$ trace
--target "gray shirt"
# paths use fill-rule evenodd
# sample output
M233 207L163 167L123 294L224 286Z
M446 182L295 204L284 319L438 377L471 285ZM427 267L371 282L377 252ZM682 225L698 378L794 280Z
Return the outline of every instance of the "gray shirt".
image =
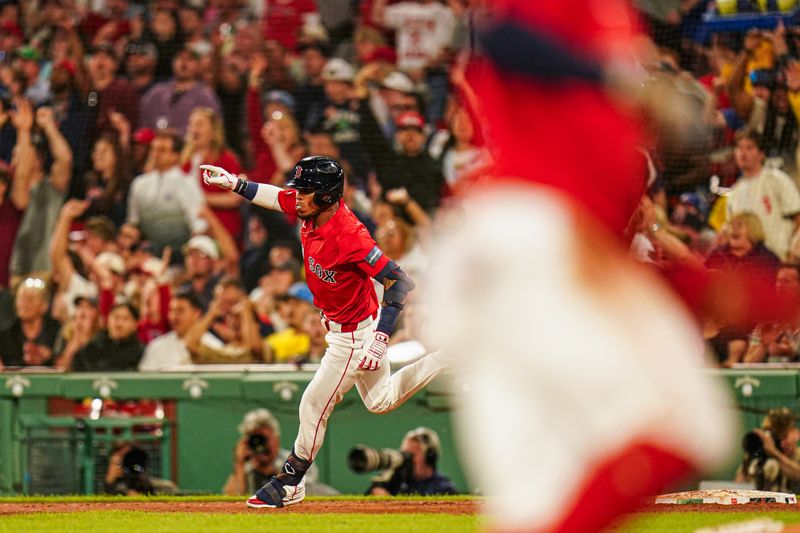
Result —
M182 137L185 133L190 114L197 107L211 107L218 115L220 111L220 103L215 93L204 83L198 82L185 92L176 92L175 80L168 80L157 84L150 88L143 96L140 102L139 127L148 127L154 130L168 128L176 130Z
M22 218L11 256L10 272L14 275L26 275L33 272L42 271L49 271L51 267L49 254L50 238L61 208L64 202L64 193L52 186L48 177L31 187L29 204Z

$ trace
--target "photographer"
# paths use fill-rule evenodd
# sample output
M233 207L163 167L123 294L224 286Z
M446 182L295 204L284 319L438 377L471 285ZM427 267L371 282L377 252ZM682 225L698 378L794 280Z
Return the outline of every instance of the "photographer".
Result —
M145 451L129 442L120 442L115 445L109 460L108 469L105 476L105 493L113 495L136 495L173 494L177 492L177 487L172 481L149 476L148 467L149 457Z
M762 423L761 429L756 429L746 435L743 444L745 451L743 461L737 472L735 482L755 482L757 489L774 491L795 493L800 486L800 451L797 444L800 439L800 431L797 427L797 416L789 409L784 407L770 410Z
M400 450L406 458L399 467L386 469L375 477L369 489L367 494L389 496L416 494L424 496L446 494L457 494L457 490L451 480L437 471L436 466L441 453L441 444L437 433L431 429L422 427L407 432L402 442Z
M247 412L238 430L242 436L237 443L234 452L233 471L226 482L222 492L226 495L246 495L254 492L271 478L279 473L289 455L289 451L280 448L280 426L276 418L267 409L261 408ZM339 494L336 490L329 486L318 482L319 472L317 466L313 464L306 474L306 493L312 495L328 495Z

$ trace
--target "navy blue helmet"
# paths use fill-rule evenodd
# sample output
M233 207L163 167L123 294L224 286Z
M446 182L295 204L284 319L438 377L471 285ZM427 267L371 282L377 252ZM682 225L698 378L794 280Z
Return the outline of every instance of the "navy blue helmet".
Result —
M310 156L299 161L295 167L291 178L286 182L286 186L304 192L314 192L314 203L323 208L328 207L336 203L342 198L344 183L344 172L340 165L332 158L321 156Z

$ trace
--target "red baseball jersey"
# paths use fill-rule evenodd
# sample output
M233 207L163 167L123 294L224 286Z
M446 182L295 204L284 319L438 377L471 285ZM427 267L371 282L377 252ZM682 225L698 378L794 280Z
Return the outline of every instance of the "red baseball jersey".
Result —
M381 271L390 260L378 247L366 228L340 200L338 211L321 227L315 227L311 220L302 221L301 240L307 284L314 297L314 305L320 308L328 319L343 324L358 323L377 311L378 301L371 278ZM296 190L285 190L280 192L278 198L281 209L287 214L296 215Z

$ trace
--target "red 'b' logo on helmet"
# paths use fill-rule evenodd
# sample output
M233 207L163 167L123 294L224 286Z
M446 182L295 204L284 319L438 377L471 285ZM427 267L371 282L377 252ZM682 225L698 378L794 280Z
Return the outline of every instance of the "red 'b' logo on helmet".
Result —
M302 166L301 168L298 164L295 169L293 179L295 180L299 178L301 176L302 172Z

